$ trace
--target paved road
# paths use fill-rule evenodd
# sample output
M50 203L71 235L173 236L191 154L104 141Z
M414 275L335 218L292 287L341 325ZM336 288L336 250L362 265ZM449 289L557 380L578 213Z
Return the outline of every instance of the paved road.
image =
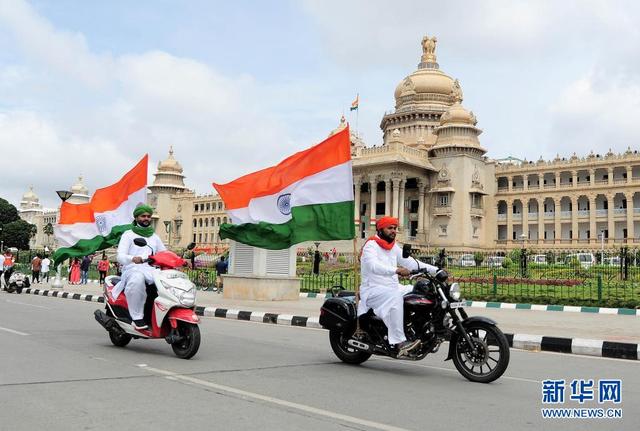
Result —
M136 429L140 430L206 427L210 429L346 430L439 429L479 427L498 430L529 429L636 429L640 414L640 366L639 362L554 354L513 351L511 365L503 378L490 385L472 384L461 377L441 352L419 363L372 359L358 368L338 363L329 348L326 331L219 319L204 319L201 327L203 338L200 353L190 361L177 359L164 341L135 340L125 349L112 347L104 330L93 319L92 312L99 304L26 295L10 295L2 292L0 299L0 430ZM569 379L621 378L623 382L622 398L623 420L544 420L540 418L542 380L550 378Z

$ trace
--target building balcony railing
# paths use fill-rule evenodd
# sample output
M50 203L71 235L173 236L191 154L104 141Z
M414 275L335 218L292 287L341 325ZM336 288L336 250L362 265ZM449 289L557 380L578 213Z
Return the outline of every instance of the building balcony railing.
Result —
M618 216L621 215L626 215L627 208L614 208L614 215Z
M555 218L555 212L545 212L544 214L544 218L547 219L551 219Z
M497 220L506 220L507 216L506 214L497 214Z
M506 186L501 186L503 187L498 187L497 191L500 192L506 192L508 191L508 187Z
M514 185L512 188L513 191L520 191L524 189L524 186L522 185Z
M595 184L601 185L604 184L608 184L608 180L602 179L598 180L595 180Z
M473 216L481 217L484 216L484 212L483 208L475 207L471 207L470 210L470 214Z
M572 216L572 211L561 211L561 218L564 219L571 218Z
M552 189L556 188L555 184L544 184L544 189Z
M640 208L634 208L634 214L640 214Z
M521 220L522 218L522 214L520 213L516 213L512 214L512 219L515 220Z
M596 209L596 216L601 217L606 217L608 212L608 210L606 209Z
M452 207L448 205L446 206L435 206L434 209L434 214L437 215L450 215L452 212Z
M620 178L618 179L614 179L614 184L625 184L627 183L627 179L625 178Z
M583 217L589 217L590 213L590 210L586 209L588 210L578 210L578 217L582 218Z
M528 215L528 219L531 220L537 220L538 218L538 213L536 212L529 212Z
M537 184L529 184L528 187L530 189L538 189L540 188L540 184L539 183Z
M636 183L640 182L640 177L632 177L632 182Z

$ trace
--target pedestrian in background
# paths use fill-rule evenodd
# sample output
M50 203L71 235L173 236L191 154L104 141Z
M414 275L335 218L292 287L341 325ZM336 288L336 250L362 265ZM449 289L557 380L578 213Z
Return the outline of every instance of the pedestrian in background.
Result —
M13 254L10 250L6 250L3 257L3 272L5 283L5 288L9 283L9 279L14 269L15 257L14 259Z
M50 260L47 255L45 255L41 263L41 271L40 273L41 279L44 283L46 277L46 283L50 282L49 281L49 278Z
M70 284L80 284L80 261L78 258L74 258L71 264L69 274L69 280Z
M107 275L110 266L110 262L107 258L106 253L103 252L102 258L101 259L98 263L98 269L100 277L99 282L101 284L103 283Z
M88 272L90 267L91 261L91 257L89 256L84 256L81 263L80 267L81 273L81 284L87 284Z
M32 260L31 264L32 266L32 282L35 283L40 283L40 276L42 261L41 255L38 253Z

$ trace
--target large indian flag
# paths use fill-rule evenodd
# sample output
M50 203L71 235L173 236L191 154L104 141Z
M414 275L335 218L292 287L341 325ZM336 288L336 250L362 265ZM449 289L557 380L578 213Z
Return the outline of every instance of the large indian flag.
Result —
M304 241L316 241L353 239L356 235L353 221L354 201L349 128L347 127L319 144L307 150L294 154L275 166L244 176L226 184L213 184L223 200L232 224L223 224L220 229L221 239L229 238L242 243L265 249L284 249Z
M78 257L86 255L117 245L123 232L132 228L133 211L140 203L146 203L146 195L148 156L146 154L135 167L124 175L118 182L110 186L96 190L89 203L83 204L74 204L66 202L61 205L59 222L54 228L54 235L61 247L53 254L54 266L70 257Z

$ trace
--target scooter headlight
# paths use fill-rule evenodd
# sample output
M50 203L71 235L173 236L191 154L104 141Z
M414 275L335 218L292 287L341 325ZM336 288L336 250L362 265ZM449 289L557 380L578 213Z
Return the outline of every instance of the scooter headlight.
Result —
M455 282L451 284L449 291L449 296L450 296L452 300L457 301L460 299L461 295L461 290L459 284L460 283Z

